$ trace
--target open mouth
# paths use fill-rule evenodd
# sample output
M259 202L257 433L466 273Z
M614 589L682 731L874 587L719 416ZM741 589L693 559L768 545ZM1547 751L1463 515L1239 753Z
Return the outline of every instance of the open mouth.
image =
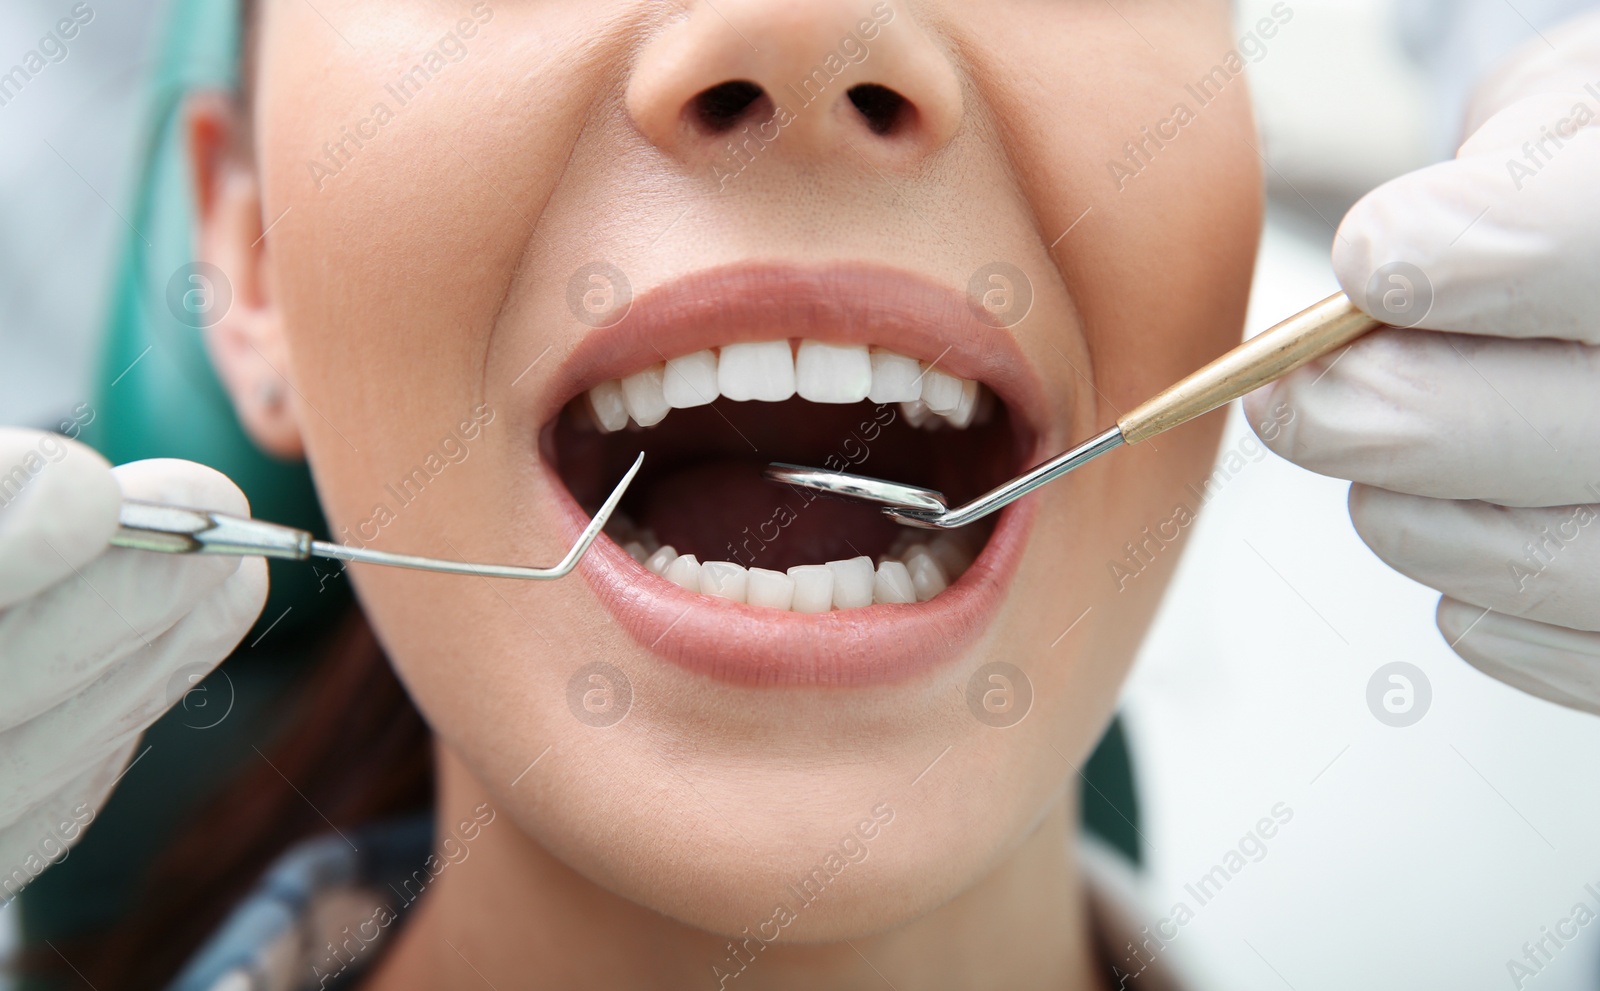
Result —
M700 272L650 290L618 324L588 334L562 365L546 401L539 456L563 482L563 504L575 532L642 449L645 465L580 571L638 643L691 669L742 683L861 684L895 680L954 658L997 611L1032 526L1030 499L963 530L937 533L900 526L869 505L826 498L767 482L761 471L774 460L866 474L939 490L956 505L986 492L1037 459L1044 395L1008 331L984 320L962 293L898 271L862 265L820 269L759 265Z
M778 460L865 473L937 489L960 503L1005 480L1023 455L1007 409L986 385L941 371L936 356L923 360L877 345L782 339L728 344L673 357L622 377L603 381L568 403L553 428L554 460L570 492L585 507L596 505L641 448L646 454L645 467L606 531L641 567L689 591L764 608L806 613L927 602L965 574L993 528L982 524L938 535L897 525L873 507L775 486L760 476L767 462Z

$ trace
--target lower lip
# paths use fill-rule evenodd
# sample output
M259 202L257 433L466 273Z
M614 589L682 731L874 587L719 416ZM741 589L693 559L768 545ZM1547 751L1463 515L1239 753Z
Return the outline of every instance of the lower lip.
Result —
M997 612L1018 565L1036 513L1036 499L1025 498L1004 509L982 553L954 584L931 600L913 605L881 605L817 614L803 614L756 607L691 592L644 569L616 543L602 534L580 564L579 571L632 639L652 653L689 671L741 686L812 686L861 687L894 684L923 676L955 660L978 639ZM560 482L555 483L571 539L587 524L587 517Z

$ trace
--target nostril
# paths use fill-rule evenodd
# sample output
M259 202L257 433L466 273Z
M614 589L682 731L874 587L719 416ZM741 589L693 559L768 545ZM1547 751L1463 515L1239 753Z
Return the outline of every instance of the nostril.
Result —
M770 100L760 86L748 80L735 80L713 86L696 95L690 103L690 113L701 126L713 133L721 133L730 129L754 109L759 110L758 104L770 104Z
M908 118L912 108L908 100L893 90L877 84L860 84L849 89L847 95L873 132L880 135L892 134Z

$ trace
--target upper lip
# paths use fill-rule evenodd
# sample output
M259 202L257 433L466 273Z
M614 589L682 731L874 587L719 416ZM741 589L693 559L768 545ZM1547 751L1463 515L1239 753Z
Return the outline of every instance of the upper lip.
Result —
M882 346L932 364L949 374L987 384L1005 404L1030 442L1044 432L1046 420L1044 391L1009 330L982 319L965 294L903 270L861 263L812 267L748 264L696 272L654 287L634 301L625 318L612 327L590 330L554 373L534 422L548 422L574 397L605 380L624 377L663 360L731 343L792 338Z
M657 286L640 296L619 324L589 332L553 374L533 422L550 423L569 400L601 382L629 375L661 360L731 343L792 338L877 345L932 363L952 375L985 383L1005 404L1025 449L1036 455L1048 438L1045 390L1009 331L984 319L961 292L912 273L869 263L814 267L752 263L697 272ZM942 666L969 647L997 612L1020 558L1034 514L1033 499L1006 508L980 558L944 593L916 606L882 606L810 615L772 611L696 595L639 568L620 547L602 536L579 568L602 601L639 645L692 670L737 683L858 685L893 682ZM560 482L554 486L573 534L587 518Z

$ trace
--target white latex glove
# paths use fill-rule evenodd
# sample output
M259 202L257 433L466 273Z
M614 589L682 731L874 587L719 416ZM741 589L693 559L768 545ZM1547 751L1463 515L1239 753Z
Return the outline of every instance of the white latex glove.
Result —
M1368 195L1346 215L1334 243L1333 261L1340 283L1353 301L1381 320L1417 329L1382 330L1291 375L1245 400L1251 423L1275 422L1269 412L1285 402L1297 415L1267 444L1311 471L1354 480L1348 504L1355 527L1368 546L1391 567L1444 593L1437 610L1438 627L1456 652L1480 670L1522 690L1564 705L1600 714L1600 343L1600 17L1589 16L1537 43L1483 88L1457 158L1398 178ZM1414 266L1410 281L1393 279L1392 262Z
M263 558L173 555L108 548L123 496L248 515L247 499L225 476L205 466L178 460L140 461L112 469L94 450L60 436L0 427L0 903L14 896L79 838L132 756L140 734L237 645L264 605L267 583Z

